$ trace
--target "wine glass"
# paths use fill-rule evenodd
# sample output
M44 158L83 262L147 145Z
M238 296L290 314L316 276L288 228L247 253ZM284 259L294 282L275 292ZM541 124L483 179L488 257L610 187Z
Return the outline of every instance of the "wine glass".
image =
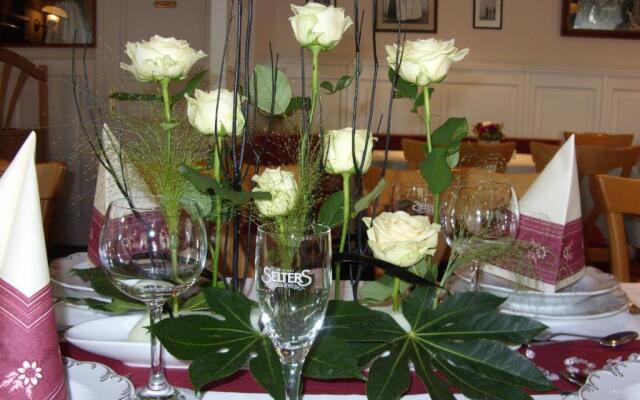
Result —
M391 200L391 211L404 211L411 215L421 215L428 216L431 220L433 217L434 211L433 207L434 203L433 195L425 183L421 183L408 184L404 183L393 184Z
M258 303L262 312L261 319L266 333L273 343L282 363L286 382L286 398L292 400L300 398L300 378L305 359L323 322L328 300L331 283L331 231L329 227L321 225L312 225L299 232L288 232L288 228L271 224L259 226L256 241L255 272Z
M448 245L454 250L462 253L467 252L473 248L494 241L502 239L515 239L519 224L519 208L515 191L510 183L490 181L478 181L470 183L464 183L454 188L446 204L442 219L442 230ZM478 291L481 270L478 260L473 260L471 267L471 290Z
M196 203L188 200L176 200L159 196L149 196L115 200L108 207L100 238L100 257L109 278L117 288L129 296L145 303L149 309L151 325L158 323L161 318L162 307L167 300L182 293L194 284L205 264L207 247L205 225ZM156 400L185 399L184 395L168 383L165 377L162 350L155 336L151 335L151 373L146 386L137 392L136 399L152 399Z

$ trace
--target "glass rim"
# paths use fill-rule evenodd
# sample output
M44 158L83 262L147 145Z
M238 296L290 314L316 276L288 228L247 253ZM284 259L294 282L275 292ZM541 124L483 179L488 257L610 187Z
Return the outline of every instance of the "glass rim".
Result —
M326 225L318 223L305 225L304 233L300 235L295 235L298 237L307 238L311 238L326 235L331 233L331 228ZM277 228L277 224L273 222L268 222L270 223L265 223L258 226L258 233L266 235L275 235L279 233L274 229L269 228ZM320 228L321 230L314 233L307 233L311 227L316 228Z
M162 206L158 199L166 198L169 196L157 195L142 195L140 196L122 197L111 201L106 209L116 208L114 209L137 211L155 211L162 208ZM194 200L183 197L178 201L180 205L186 205L190 207L197 207L197 204ZM155 204L136 206L135 202L136 199L147 201L150 201ZM130 201L135 205L131 207Z

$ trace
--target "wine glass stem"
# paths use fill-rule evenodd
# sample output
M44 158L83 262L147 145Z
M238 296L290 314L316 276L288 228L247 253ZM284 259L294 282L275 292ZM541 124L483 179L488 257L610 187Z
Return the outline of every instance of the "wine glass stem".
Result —
M149 379L147 385L148 390L156 392L165 392L169 386L169 384L165 377L162 347L155 335L151 334L151 370ZM164 302L150 302L148 305L150 316L151 327L152 326L160 322L161 318L162 308Z
M284 374L286 381L286 400L297 400L301 398L300 393L300 380L303 366L304 362L300 362L296 363L283 363Z

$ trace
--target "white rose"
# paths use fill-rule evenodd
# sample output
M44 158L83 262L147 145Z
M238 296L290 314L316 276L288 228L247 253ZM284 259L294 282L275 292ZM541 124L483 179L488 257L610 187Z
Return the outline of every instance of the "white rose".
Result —
M188 75L191 68L199 59L206 57L205 52L193 50L187 41L183 40L176 40L174 37L166 38L156 35L148 41L134 42L127 42L125 52L131 60L131 65L120 63L121 68L131 72L137 80L145 82L148 81L159 81L166 78L173 79L185 79Z
M368 243L376 258L386 261L401 267L409 267L416 264L427 255L433 255L436 250L440 228L440 224L430 223L427 216L411 216L402 210L393 213L383 212L373 220L368 217L362 219L368 229Z
M225 89L218 89L207 92L197 89L196 88L194 98L191 98L185 94L188 103L187 110L188 119L192 126L201 133L210 135L214 134L217 126L217 135L222 136L231 135L233 128L233 113L234 99L233 92ZM242 136L245 121L242 111L240 96L237 96L236 111L236 136Z
M267 192L271 194L272 200L254 200L260 214L264 217L271 218L276 217L285 216L293 209L298 192L298 186L293 172L283 171L279 167L275 169L266 168L261 175L254 175L251 180L258 185L252 190L255 192Z
M344 9L313 2L309 2L303 6L291 5L291 9L294 14L289 20L296 38L300 45L305 48L313 46L319 46L323 51L333 49L340 41L343 34L353 23L350 17L345 15Z
M417 85L423 87L433 83L438 83L443 81L446 77L452 63L460 61L468 54L469 50L467 49L458 50L454 45L454 40L444 41L432 38L429 39L413 41L405 40L404 50L396 44L385 46L387 54L387 61L390 67L395 70L396 66L396 62L400 64L399 76L406 81Z
M340 130L330 130L324 136L324 151L325 169L328 173L333 174L354 173L355 169L353 159L352 145L355 141L355 157L358 166L362 165L362 173L366 173L369 169L372 161L373 139L366 129L356 129L355 138L352 137L352 128L348 127ZM364 164L362 164L363 155L364 153Z

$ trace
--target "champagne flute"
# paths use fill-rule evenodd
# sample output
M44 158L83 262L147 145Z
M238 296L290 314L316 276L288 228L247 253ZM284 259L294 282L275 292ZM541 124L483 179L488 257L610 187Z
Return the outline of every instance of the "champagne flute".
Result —
M323 323L331 284L331 228L321 225L311 225L299 233L287 232L285 227L279 227L273 224L259 226L257 235L255 263L257 296L259 305L262 312L261 319L266 333L273 343L282 363L286 382L286 399L293 400L300 398L300 378L305 359Z
M161 320L162 307L167 300L182 293L194 284L205 264L207 247L205 225L196 203L188 200L177 201L162 196L149 196L115 200L109 205L100 237L100 257L109 278L117 288L129 296L145 303L148 307L152 326ZM162 349L155 336L151 335L151 372L147 384L137 392L136 399L142 400L151 399L158 400L185 399L184 395L170 384L165 378Z
M511 184L504 182L482 181L464 183L454 188L451 195L446 204L442 219L442 230L448 245L453 249L461 253L467 252L473 248L494 241L507 238L515 239L519 224L519 207L515 192ZM471 267L471 290L478 291L481 270L478 260L473 260Z

